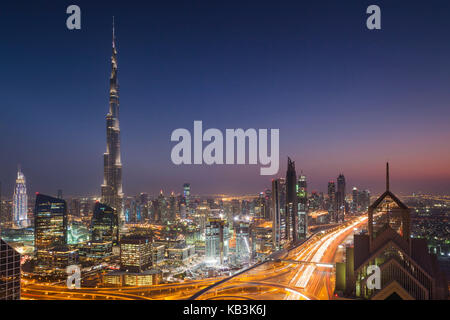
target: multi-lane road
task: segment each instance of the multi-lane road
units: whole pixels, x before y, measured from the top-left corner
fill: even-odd
[[[264,262],[251,269],[231,278],[214,278],[180,283],[141,287],[97,288],[67,289],[67,287],[41,283],[27,282],[22,283],[22,298],[29,299],[60,300],[103,300],[108,299],[117,300],[192,299],[244,299],[263,299],[312,300],[316,299],[325,300],[332,299],[334,287],[334,271],[333,264],[342,258],[342,252],[339,253],[338,247],[359,228],[366,222],[367,217],[358,217],[329,230],[319,232],[299,246],[284,253],[282,257]]]

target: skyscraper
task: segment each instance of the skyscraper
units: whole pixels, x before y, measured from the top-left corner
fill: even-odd
[[[284,244],[286,240],[286,222],[285,205],[286,201],[285,184],[285,180],[282,178],[272,180],[272,216],[273,220],[272,231],[273,232],[272,237],[273,245],[276,250],[280,249]]]
[[[55,248],[65,247],[67,243],[67,208],[66,203],[64,200],[40,194],[37,194],[36,199],[34,216],[35,218],[35,230],[34,234],[35,238],[35,249],[38,265],[38,267],[43,266],[49,266],[47,262],[49,251]]]
[[[118,215],[114,209],[104,204],[97,202],[94,207],[94,211],[91,223],[92,230],[92,234],[91,239],[93,243],[110,242],[114,245],[118,245],[119,241],[118,222]]]
[[[297,212],[297,233],[298,239],[306,239],[307,235],[307,223],[308,225],[307,218],[308,207],[307,188],[307,184],[306,177],[302,172],[299,178],[297,186],[298,209]]]
[[[190,199],[190,185],[189,183],[185,183],[183,186],[183,194],[185,203],[187,208],[189,209]]]
[[[386,191],[368,208],[368,233],[354,234],[354,245],[346,248],[346,259],[344,263],[337,263],[336,268],[336,291],[343,295],[360,299],[387,300],[393,299],[422,300],[435,299],[444,300],[448,299],[448,285],[444,275],[440,269],[435,255],[429,253],[426,238],[411,238],[411,210],[390,191],[389,184],[389,167],[386,163]],[[370,285],[374,266],[379,267],[379,287]]]
[[[205,232],[205,256],[208,262],[217,263],[222,264],[228,260],[229,239],[228,228],[226,223],[224,220],[216,218],[212,218],[207,221]]]
[[[122,168],[120,146],[119,108],[119,87],[117,74],[118,72],[117,57],[117,53],[115,41],[114,24],[113,22],[112,51],[110,85],[109,111],[106,117],[106,127],[107,149],[104,155],[104,181],[101,187],[102,195],[102,202],[113,208],[118,212],[120,224],[122,224],[124,220],[122,181]]]
[[[288,163],[286,175],[286,208],[287,238],[288,240],[297,241],[297,209],[298,211],[297,202],[297,197],[296,193],[297,185],[297,178],[295,168],[295,162],[288,157]]]
[[[21,257],[19,253],[10,246],[4,241],[0,238],[0,300],[20,300],[21,283],[21,274],[20,261]]]
[[[346,204],[345,200],[346,192],[346,183],[344,175],[342,173],[338,176],[337,181],[336,204],[337,204],[337,215],[338,221],[343,221],[344,219]]]
[[[13,198],[13,221],[16,226],[20,228],[27,227],[28,225],[27,221],[28,201],[26,185],[26,180],[24,175],[21,171],[20,166],[19,166],[17,174],[16,184],[15,186]]]
[[[335,182],[333,181],[329,181],[328,184],[328,211],[331,221],[336,222],[337,222],[337,218],[336,213],[337,215],[336,204],[336,193]]]

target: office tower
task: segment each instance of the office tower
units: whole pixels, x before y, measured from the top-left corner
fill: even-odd
[[[216,218],[212,218],[207,221],[205,232],[205,258],[208,263],[217,263],[224,264],[228,259],[229,240],[228,227],[224,220]]]
[[[172,192],[169,198],[169,221],[173,222],[176,220],[177,204],[175,194]]]
[[[308,209],[307,183],[306,177],[302,172],[298,180],[297,189],[298,206],[297,215],[298,213],[297,222],[297,230],[298,239],[304,240],[307,236],[308,226],[308,215],[307,217]]]
[[[183,193],[184,199],[186,206],[187,210],[188,209],[190,208],[190,185],[189,183],[185,183],[183,186]]]
[[[336,201],[336,197],[335,182],[333,181],[329,181],[328,184],[328,211],[331,221],[336,222],[337,222],[337,216]]]
[[[345,178],[343,174],[340,174],[337,179],[337,190],[336,195],[337,215],[338,221],[344,221],[344,219],[346,204],[345,198],[346,194],[346,185]]]
[[[298,207],[296,190],[297,188],[297,177],[295,169],[295,162],[288,157],[288,162],[286,176],[286,220],[287,228],[286,232],[287,236],[287,240],[292,241],[297,241],[297,223],[298,225],[297,213]]]
[[[20,254],[4,241],[5,240],[0,239],[0,300],[20,300],[21,283],[21,273],[20,262],[21,258]]]
[[[66,203],[64,200],[55,198],[41,194],[37,194],[34,214],[35,222],[35,251],[39,262],[42,253],[47,252],[52,248],[66,245],[67,237],[67,212]]]
[[[70,203],[69,210],[69,214],[74,217],[81,217],[81,204],[80,199],[74,198],[68,203]]]
[[[287,239],[286,232],[286,220],[285,207],[286,201],[285,184],[285,180],[282,178],[272,180],[272,212],[273,222],[272,227],[273,233],[272,238],[274,249],[277,250],[281,248],[285,243]]]
[[[149,219],[149,197],[147,193],[141,193],[139,196],[139,201],[138,201],[141,208],[141,210],[142,220],[145,221]]]
[[[162,190],[161,190],[159,195],[158,198],[158,211],[159,221],[163,223],[167,222],[169,220],[168,213],[167,202]]]
[[[94,207],[94,211],[91,222],[91,241],[94,243],[98,243],[111,242],[115,246],[119,244],[119,218],[116,211],[111,207],[101,203],[97,202]]]
[[[27,215],[28,207],[28,201],[26,185],[26,180],[24,174],[21,172],[20,165],[18,169],[16,183],[13,196],[13,221],[15,225],[20,228],[28,227],[28,219]]]
[[[142,272],[149,268],[152,264],[152,243],[148,237],[140,236],[131,236],[127,237],[123,237],[120,241],[120,266],[121,270],[129,272]]]
[[[249,240],[250,230],[250,224],[245,221],[239,221],[235,229],[236,235],[236,255],[238,263],[245,263],[249,262],[252,252]]]
[[[389,165],[386,163],[386,191],[369,207],[368,216],[368,234],[354,234],[354,247],[346,247],[346,263],[337,263],[337,279],[336,292],[349,297],[354,297],[358,299],[388,300],[395,299],[419,300],[438,299],[443,300],[448,299],[448,285],[443,274],[439,269],[436,256],[429,253],[426,238],[411,238],[411,224],[410,209],[404,204],[389,190]],[[373,274],[372,267],[377,266],[380,270],[380,288],[368,286]]]
[[[63,193],[62,189],[58,189],[57,194],[57,198],[59,199],[63,199]]]
[[[113,27],[112,48],[110,84],[109,97],[109,111],[106,117],[106,129],[107,147],[104,156],[104,180],[101,187],[102,199],[102,203],[112,207],[118,212],[120,226],[124,221],[123,195],[122,188],[122,169],[120,145],[119,109],[119,87],[117,73],[118,73],[117,56],[117,52],[115,43],[114,24]]]
[[[271,212],[272,211],[271,209],[272,205],[271,204],[272,194],[270,189],[266,189],[265,192],[265,206],[264,219],[270,221],[272,221]]]
[[[351,208],[352,212],[357,212],[359,209],[359,192],[357,188],[358,187],[353,187],[352,192],[352,199]]]

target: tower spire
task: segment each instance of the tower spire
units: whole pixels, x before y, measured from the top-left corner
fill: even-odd
[[[389,164],[387,161],[386,166],[386,191],[389,191]]]
[[[112,47],[115,48],[115,26],[114,15],[112,18]]]

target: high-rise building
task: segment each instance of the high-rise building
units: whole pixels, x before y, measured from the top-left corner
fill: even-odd
[[[157,221],[161,222],[165,223],[165,222],[169,221],[168,211],[167,202],[162,190],[161,190],[157,200],[158,204],[158,212],[159,220]]]
[[[97,202],[94,207],[94,211],[91,222],[91,231],[92,229],[91,241],[94,243],[98,243],[111,242],[113,246],[118,245],[119,241],[119,219],[116,211],[111,207],[101,203]]]
[[[109,94],[109,111],[106,117],[106,129],[107,147],[104,156],[104,180],[101,187],[102,195],[102,202],[113,208],[118,212],[120,225],[124,222],[123,194],[122,187],[122,169],[120,145],[119,107],[119,94],[117,54],[115,41],[114,24],[113,25],[112,50],[111,65],[110,87]]]
[[[15,225],[20,228],[24,228],[28,226],[28,219],[27,215],[28,207],[28,199],[26,185],[26,180],[24,174],[21,172],[20,165],[18,169],[16,183],[13,196],[13,221]]]
[[[346,247],[346,262],[336,264],[336,292],[342,295],[359,299],[388,300],[394,299],[419,300],[435,299],[444,300],[448,299],[448,285],[444,275],[439,268],[436,256],[429,253],[426,238],[411,238],[411,224],[410,209],[404,204],[389,190],[389,165],[386,164],[386,190],[368,209],[368,233],[354,234],[354,246]],[[376,277],[374,271],[379,267],[379,286],[373,284],[371,279]]]
[[[186,206],[186,207],[189,211],[190,205],[190,185],[189,183],[185,183],[183,186],[183,193],[184,199]]]
[[[307,182],[306,177],[302,172],[299,178],[297,186],[298,209],[297,212],[297,238],[302,240],[306,239],[307,235],[308,227],[308,205],[307,186]]]
[[[4,241],[5,240],[0,239],[0,300],[20,300],[21,284],[20,286],[21,278],[21,272],[20,263],[21,257],[19,253],[13,248]]]
[[[249,238],[250,228],[250,224],[245,221],[239,221],[235,229],[236,235],[236,256],[238,262],[243,263],[249,262],[252,252]]]
[[[169,221],[173,222],[176,220],[177,204],[175,194],[172,192],[169,198]]]
[[[337,181],[336,201],[337,209],[337,215],[338,221],[344,221],[344,219],[346,208],[346,203],[345,199],[346,195],[346,183],[344,175],[342,173],[338,176]]]
[[[352,212],[357,212],[359,209],[359,192],[357,188],[358,187],[353,187],[352,192],[352,199],[351,208]]]
[[[57,198],[62,199],[63,199],[63,190],[62,189],[58,189],[57,194]]]
[[[51,249],[54,247],[66,246],[67,242],[67,209],[66,202],[61,199],[55,198],[41,194],[37,194],[36,199],[34,215],[35,223],[35,250],[38,263],[40,263],[40,259],[42,255],[47,253]]]
[[[285,179],[281,178],[272,180],[272,218],[273,216],[272,231],[273,233],[272,238],[274,249],[277,250],[281,248],[285,243],[287,239],[286,232],[286,222],[285,205],[286,201],[285,184]]]
[[[140,236],[128,236],[130,237],[125,237],[120,240],[120,266],[121,270],[129,272],[142,272],[148,269],[152,264],[152,243],[148,237]]]
[[[336,200],[336,193],[335,182],[333,181],[329,181],[328,184],[328,211],[331,221],[336,222],[337,222],[337,210],[336,205],[337,207]]]
[[[286,176],[286,220],[287,228],[286,233],[288,241],[297,241],[297,219],[298,221],[297,212],[298,208],[296,191],[297,187],[297,177],[295,169],[295,162],[288,157],[288,162]]]
[[[228,260],[229,240],[228,226],[224,220],[216,218],[212,218],[208,220],[205,229],[205,255],[207,262],[218,263],[222,264]]]

